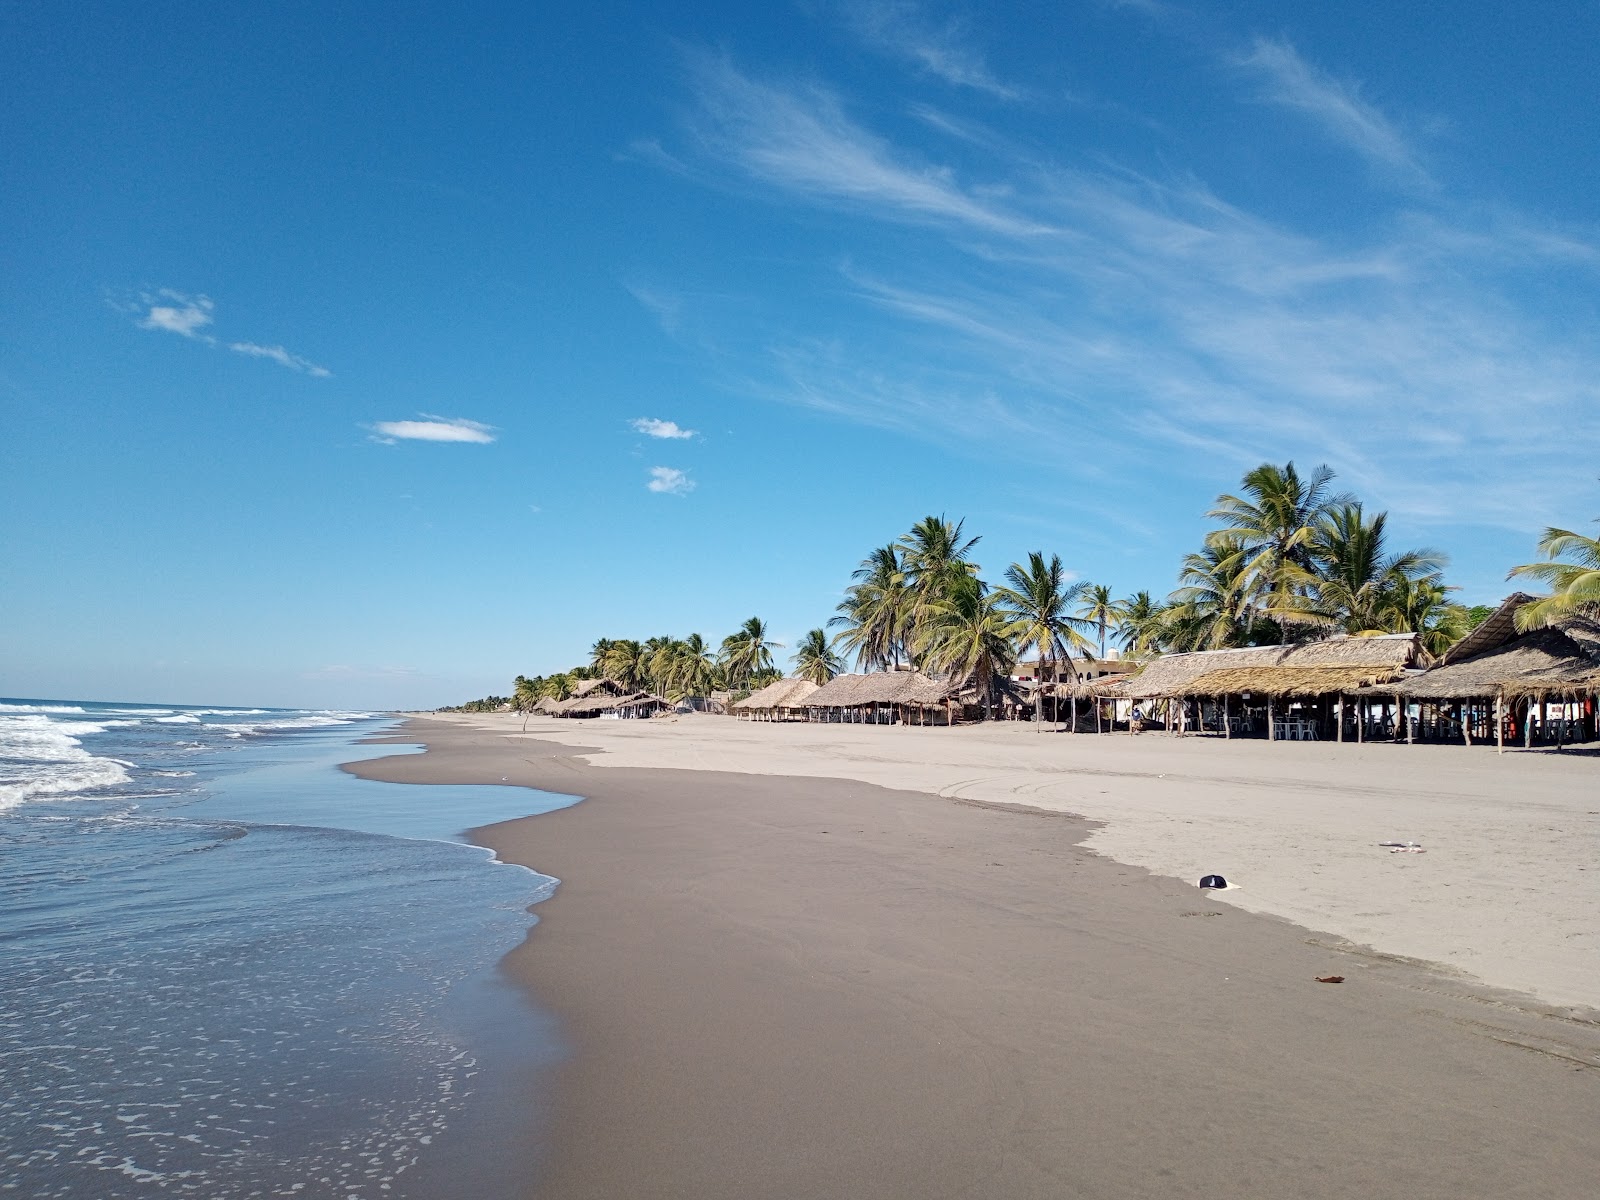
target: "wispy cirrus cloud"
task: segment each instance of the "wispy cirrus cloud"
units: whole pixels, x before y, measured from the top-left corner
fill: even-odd
[[[683,495],[695,489],[696,483],[689,477],[687,472],[681,469],[662,466],[656,466],[649,469],[649,479],[646,486],[649,491],[662,494]]]
[[[131,301],[112,300],[112,306],[133,316],[136,325],[141,329],[168,332],[214,347],[221,346],[234,353],[275,362],[284,367],[317,378],[331,377],[331,371],[278,345],[267,345],[250,341],[221,341],[207,330],[215,321],[216,303],[206,295],[191,295],[170,289],[159,289],[154,292],[140,293]]]
[[[824,88],[755,82],[720,58],[705,58],[695,77],[701,151],[716,164],[742,171],[790,202],[835,208],[845,199],[861,221],[843,274],[861,305],[738,336],[726,329],[717,368],[730,388],[964,448],[982,444],[1024,461],[1057,460],[1067,444],[1135,468],[1150,453],[1205,473],[1295,455],[1333,461],[1347,480],[1414,518],[1526,527],[1552,517],[1547,497],[1585,483],[1600,437],[1590,416],[1600,399],[1600,354],[1564,299],[1575,271],[1590,279],[1600,260],[1600,235],[1449,197],[1432,187],[1378,203],[1378,218],[1313,226],[1237,206],[1182,170],[1154,180],[1109,162],[1096,169],[1052,167],[1049,156],[1008,138],[965,139],[965,152],[987,153],[993,192],[959,186],[956,174],[846,117],[839,97]],[[1275,102],[1302,109],[1373,163],[1402,175],[1422,168],[1398,128],[1351,85],[1334,80],[1284,43],[1258,39],[1251,59]],[[875,254],[876,224],[924,231],[918,250]],[[1546,432],[1556,425],[1585,449],[1555,453]]]
[[[901,220],[959,226],[989,234],[1027,238],[1051,232],[1049,227],[1010,210],[978,188],[962,186],[951,169],[919,162],[848,118],[834,93],[815,85],[789,87],[756,81],[737,70],[725,57],[702,53],[689,56],[697,102],[696,132],[712,153],[763,183],[819,199],[894,212]]]
[[[962,18],[950,17],[941,22],[933,19],[924,6],[905,0],[865,0],[841,5],[839,10],[848,28],[866,44],[879,51],[912,64],[925,73],[956,87],[971,89],[1004,100],[1017,100],[1022,91],[997,79],[979,51],[973,47],[971,30]]]
[[[490,444],[497,440],[494,427],[467,419],[447,418],[429,414],[421,414],[420,419],[378,422],[370,426],[372,440],[385,444],[393,444],[405,440],[445,443]]]
[[[691,439],[697,436],[697,431],[682,428],[672,421],[649,418],[639,418],[630,422],[632,428],[636,431],[652,438],[661,439]]]
[[[1288,41],[1257,36],[1249,52],[1236,58],[1237,65],[1257,75],[1265,85],[1262,99],[1302,113],[1336,142],[1357,153],[1379,168],[1421,183],[1431,182],[1412,146],[1390,119],[1377,106],[1364,98],[1357,83],[1337,79],[1307,62]]]
[[[316,378],[326,378],[332,374],[329,370],[302,357],[291,353],[280,345],[267,346],[249,342],[230,342],[228,347],[231,351],[253,357],[264,358],[275,362],[289,369],[302,372]]]

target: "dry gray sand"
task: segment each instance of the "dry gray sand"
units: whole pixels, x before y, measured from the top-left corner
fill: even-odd
[[[419,721],[397,740],[427,740],[430,752],[354,764],[357,774],[401,782],[517,783],[589,797],[573,808],[479,831],[504,859],[530,864],[564,881],[507,969],[561,1018],[574,1053],[556,1081],[546,1160],[530,1172],[529,1195],[543,1198],[984,1197],[1590,1197],[1600,1165],[1600,1027],[1569,1012],[1542,1010],[1408,963],[1374,955],[1080,848],[1089,827],[1073,816],[996,808],[849,781],[587,766],[566,746]]]

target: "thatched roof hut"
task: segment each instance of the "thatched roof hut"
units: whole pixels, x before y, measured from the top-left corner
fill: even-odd
[[[1515,611],[1534,598],[1519,593],[1506,601],[1501,608],[1447,654],[1438,667],[1391,689],[1406,699],[1430,701],[1580,695],[1600,693],[1600,620],[1575,615],[1556,621],[1549,626],[1518,634],[1514,623]],[[1471,653],[1457,653],[1465,646]],[[1493,622],[1494,628],[1482,633]]]
[[[1151,660],[1135,678],[1096,683],[1093,693],[1110,698],[1143,699],[1210,697],[1246,692],[1296,696],[1337,694],[1399,679],[1423,657],[1419,637],[1414,633],[1369,636],[1342,636],[1298,645],[1251,647],[1166,655]]]
[[[819,690],[817,685],[809,680],[797,677],[790,677],[777,680],[747,697],[733,703],[730,707],[737,711],[766,711],[806,707],[810,703],[809,698]]]
[[[880,704],[929,706],[942,704],[951,698],[956,690],[949,682],[936,681],[916,671],[884,671],[864,674],[840,674],[809,695],[804,703],[807,708],[850,708]]]

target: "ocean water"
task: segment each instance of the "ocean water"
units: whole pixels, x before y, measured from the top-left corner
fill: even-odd
[[[568,805],[574,799],[508,787],[424,787],[365,782],[336,769],[337,763],[406,750],[354,744],[398,723],[372,714],[0,699],[0,1195],[24,1197],[493,1197],[528,1161],[506,1162],[506,1149],[538,1140],[523,1099],[562,1052],[553,1023],[499,977],[494,965],[532,926],[528,907],[552,893],[556,880],[496,860],[459,839],[464,829]]]

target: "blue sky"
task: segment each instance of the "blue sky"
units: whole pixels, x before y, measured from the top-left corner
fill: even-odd
[[[1600,514],[1597,449],[1600,144],[1595,3],[1299,6],[1088,0],[1008,6],[1003,16],[959,4],[787,5],[277,5],[249,14],[217,5],[7,5],[0,45],[0,239],[0,471],[0,693],[171,701],[391,706],[453,703],[579,661],[595,636],[723,635],[754,613],[788,642],[827,619],[857,560],[929,512],[965,517],[988,576],[1039,548],[1119,592],[1169,590],[1211,499],[1259,461],[1328,462],[1409,543],[1448,551],[1462,600],[1495,601],[1546,523],[1582,526]]]

